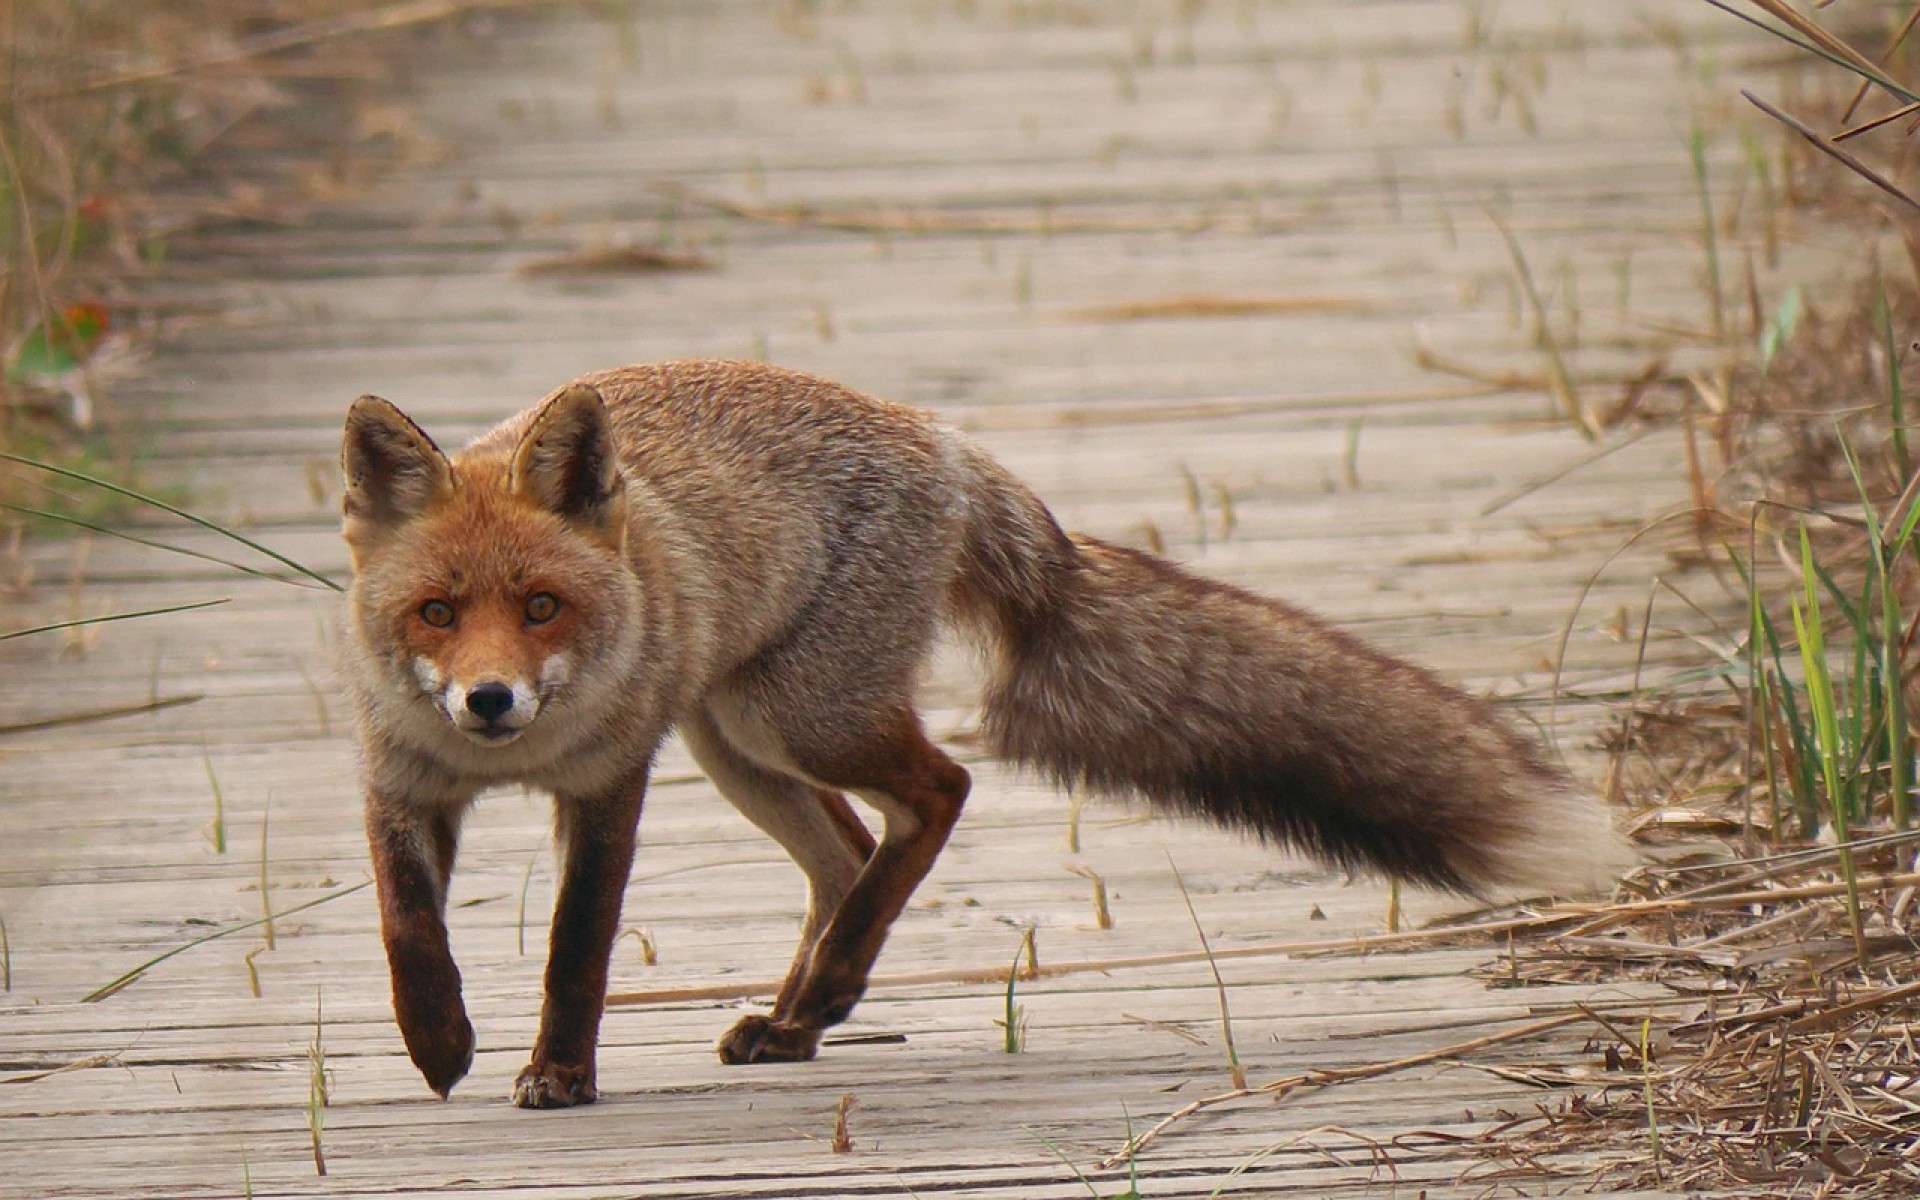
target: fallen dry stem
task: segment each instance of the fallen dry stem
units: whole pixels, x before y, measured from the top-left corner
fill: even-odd
[[[712,271],[717,264],[706,256],[695,253],[629,245],[587,246],[556,255],[533,259],[520,265],[516,273],[526,278]]]
[[[0,735],[40,732],[84,723],[155,712],[197,702],[205,698],[201,692],[156,699],[142,703],[105,707],[64,714],[52,717],[0,725]]]
[[[1847,886],[1843,881],[1769,889],[1758,889],[1710,894],[1686,895],[1592,907],[1593,919],[1598,922],[1611,922],[1659,913],[1701,912],[1714,909],[1743,908],[1749,905],[1774,904],[1795,900],[1831,897],[1845,894]],[[1911,871],[1858,877],[1858,886],[1861,893],[1885,891],[1920,883],[1920,873]],[[1605,925],[1583,925],[1567,932],[1571,934],[1584,934]]]
[[[1282,1097],[1297,1091],[1378,1077],[1409,1068],[1456,1058],[1493,1046],[1528,1038],[1590,1019],[1588,1013],[1576,1012],[1531,1022],[1506,1030],[1397,1059],[1352,1067],[1309,1071],[1283,1077],[1264,1084],[1201,1098],[1168,1115],[1146,1132],[1133,1138],[1101,1164],[1106,1170],[1126,1161],[1185,1119],[1211,1108],[1255,1096]]]
[[[1515,503],[1571,476],[1618,452],[1636,444],[1654,432],[1655,426],[1646,426],[1614,441],[1601,445],[1582,454],[1569,463],[1529,480],[1485,505],[1478,514],[1482,517],[1490,516]]]
[[[1876,66],[1884,68],[1920,21],[1920,5],[1916,5],[1909,13],[1902,25],[1875,61]],[[1841,116],[1842,124],[1850,120],[1873,86],[1871,79],[1863,78],[1857,86],[1853,95]]]
[[[926,235],[989,234],[1046,236],[1062,233],[1179,233],[1223,232],[1268,233],[1284,228],[1286,223],[1264,218],[1256,223],[1209,216],[1159,220],[1062,214],[1047,209],[1038,217],[963,213],[925,209],[850,209],[827,211],[800,205],[771,206],[743,202],[669,183],[658,183],[653,190],[683,204],[743,220],[790,227],[827,229],[853,233]]]
[[[1465,942],[1484,941],[1513,929],[1544,927],[1589,916],[1591,909],[1583,907],[1572,913],[1552,913],[1472,924],[1340,939],[1304,940],[1212,949],[1212,958],[1222,960],[1290,955],[1355,954],[1413,948],[1456,940]],[[770,978],[736,983],[609,993],[607,1005],[623,1006],[745,999],[777,993],[782,980]],[[1020,973],[1020,978],[1046,979],[1075,975],[1204,963],[1210,956],[1202,950],[1116,958],[1047,963]],[[1010,968],[1003,965],[874,975],[868,990],[951,984],[1006,984]]]
[[[1293,941],[1106,959],[1046,963],[1020,974],[1020,978],[1047,979],[1076,975],[1286,955],[1308,956],[1358,954],[1442,945],[1484,943],[1509,934],[1550,932],[1559,926],[1574,925],[1566,933],[1583,936],[1651,915],[1727,910],[1844,894],[1844,883],[1825,883],[1704,895],[1687,895],[1609,904],[1565,904],[1527,915],[1497,920],[1347,938]],[[607,1004],[621,1006],[746,999],[773,994],[782,984],[777,978],[732,983],[609,993]],[[870,990],[949,984],[1006,984],[1010,967],[997,966],[947,969],[877,975],[870,981]],[[1920,871],[1860,876],[1857,884],[1863,895],[1920,884]]]
[[[90,1055],[54,1068],[29,1072],[0,1079],[0,1085],[27,1084],[69,1073],[112,1065],[119,1061],[123,1052],[117,1051],[112,1053]]]
[[[1886,125],[1920,114],[1920,102],[1908,104],[1859,125],[1850,127],[1832,135],[1831,140],[1836,143],[1858,137]]]
[[[1534,393],[1546,390],[1551,386],[1546,376],[1534,373],[1479,367],[1459,359],[1444,355],[1423,344],[1417,344],[1415,351],[1415,361],[1422,369],[1461,378],[1503,391]]]
[[[1788,114],[1761,99],[1744,88],[1740,94],[1767,115],[1787,126],[1814,148],[1831,157],[1883,191],[1916,211],[1920,211],[1920,202],[1855,155]]]
[[[1375,305],[1357,298],[1330,296],[1268,296],[1187,295],[1090,306],[1069,310],[1066,315],[1073,320],[1100,322],[1127,322],[1179,318],[1225,318],[1303,314],[1368,313],[1378,311]]]
[[[1920,996],[1920,982],[1883,989],[1830,1008],[1823,1008],[1790,1021],[1781,1030],[1782,1034],[1789,1035],[1827,1028],[1844,1023],[1854,1015],[1872,1010],[1899,1005],[1912,998]]]

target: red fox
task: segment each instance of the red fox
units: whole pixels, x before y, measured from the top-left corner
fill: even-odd
[[[390,402],[363,396],[345,421],[345,534],[354,567],[343,673],[355,697],[366,784],[366,818],[398,1024],[413,1062],[443,1098],[470,1068],[474,1044],[444,919],[461,818],[482,788],[512,781],[552,792],[562,864],[537,1042],[512,1094],[519,1107],[562,1107],[596,1099],[595,1053],[609,964],[649,769],[664,738],[676,730],[718,790],[797,861],[809,886],[799,948],[769,1013],[744,1016],[717,1044],[724,1063],[806,1060],[860,999],[885,937],[960,818],[970,775],[927,740],[915,709],[915,678],[943,622],[972,637],[991,659],[982,729],[993,753],[1065,785],[1143,799],[1347,866],[1473,894],[1496,884],[1585,891],[1625,863],[1602,808],[1487,703],[1286,605],[1195,575],[1150,554],[1063,532],[1034,493],[933,416],[796,372],[751,363],[681,362],[604,371],[567,385],[450,458]],[[849,805],[850,793],[879,812],[877,842]]]

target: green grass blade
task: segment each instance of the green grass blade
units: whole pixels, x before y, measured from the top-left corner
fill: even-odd
[[[1891,308],[1885,289],[1884,278],[1876,272],[1875,281],[1874,314],[1879,328],[1885,361],[1886,381],[1895,469],[1899,479],[1907,479],[1911,473],[1904,418],[1904,391],[1900,374],[1901,346],[1894,329]]]
[[[1846,624],[1860,634],[1866,630],[1866,615],[1841,586],[1837,579],[1816,558],[1803,561],[1804,569],[1811,572],[1810,578],[1816,578],[1846,619]],[[1817,604],[1817,600],[1809,600],[1810,605]]]
[[[1910,724],[1904,706],[1897,677],[1889,673],[1886,677],[1888,689],[1886,734],[1889,764],[1889,785],[1890,819],[1895,829],[1907,829],[1912,820],[1913,757],[1911,747]]]
[[[1030,1128],[1027,1132],[1038,1139],[1068,1169],[1095,1200],[1102,1200],[1099,1193],[1068,1155],[1055,1143],[1044,1134]],[[1129,1129],[1129,1143],[1131,1140],[1131,1133]]]
[[[1815,749],[1830,813],[1837,815],[1845,812],[1840,802],[1841,786],[1839,775],[1838,731],[1831,681],[1824,662],[1825,644],[1817,608],[1808,608],[1797,598],[1791,602],[1791,615],[1799,645],[1803,668],[1807,681],[1807,698],[1817,734]]]
[[[1863,519],[1877,557],[1881,535],[1879,517],[1870,496],[1860,464],[1851,444],[1835,420],[1836,439],[1861,503]]]
[[[137,981],[148,971],[159,964],[204,944],[261,926],[268,920],[262,917],[219,929],[186,942],[147,960],[105,985],[82,997],[80,1003],[96,1003],[117,993]],[[373,885],[369,880],[327,893],[321,896],[284,909],[272,916],[277,919],[290,916],[361,891]]]
[[[311,588],[311,584],[255,568],[203,552],[143,537],[67,514],[0,501],[0,509],[73,526],[139,545],[215,564],[252,576],[304,588]]]
[[[1020,971],[1020,964],[1027,951],[1028,941],[1033,935],[1030,930],[1025,933],[1010,966],[1004,996],[1003,1039],[1003,1051],[1008,1054],[1017,1054],[1024,1050],[1020,1007],[1016,1001],[1016,989]]]
[[[1776,695],[1785,718],[1794,756],[1792,782],[1796,808],[1805,838],[1815,836],[1819,827],[1819,795],[1814,773],[1818,758],[1813,729],[1802,716],[1799,693],[1785,667],[1784,645],[1775,624],[1762,606],[1757,606],[1757,613],[1773,664],[1773,677],[1776,682]]]
[[[1882,635],[1878,643],[1878,676],[1881,689],[1882,724],[1888,765],[1889,815],[1895,829],[1905,829],[1910,820],[1913,755],[1905,703],[1901,654],[1906,628],[1896,589],[1887,582],[1883,573],[1880,590],[1883,603]]]
[[[1796,284],[1787,290],[1763,329],[1758,345],[1759,369],[1763,375],[1781,349],[1785,347],[1798,325],[1802,310],[1802,292]]]
[[[1726,338],[1726,308],[1719,259],[1717,226],[1712,204],[1704,131],[1696,124],[1689,137],[1689,152],[1694,173],[1701,214],[1711,321],[1715,340],[1724,344]]]
[[[1861,708],[1873,713],[1873,731],[1859,742],[1862,762],[1870,751],[1868,738],[1884,747],[1888,771],[1889,813],[1896,827],[1904,828],[1907,823],[1912,762],[1902,677],[1901,647],[1904,643],[1905,627],[1898,592],[1891,579],[1891,563],[1913,530],[1913,513],[1909,513],[1892,548],[1888,547],[1859,463],[1844,436],[1839,442],[1861,503],[1869,553],[1861,607],[1868,611],[1879,601],[1879,628],[1862,634],[1861,669],[1866,669],[1867,651],[1871,651],[1872,690],[1862,689]],[[1893,365],[1894,389],[1898,391],[1897,359]],[[1864,816],[1870,813],[1870,803],[1860,810]],[[1877,297],[1884,308],[1884,289]],[[1897,451],[1904,458],[1904,446]]]
[[[1764,653],[1771,642],[1774,661],[1779,661],[1778,639],[1773,636],[1758,582],[1732,547],[1722,542],[1723,552],[1739,577],[1748,597],[1747,687],[1750,721],[1761,748],[1769,808],[1769,828],[1777,836],[1781,827],[1780,790],[1782,779],[1779,760],[1782,752],[1775,739],[1775,716],[1778,705]],[[1749,771],[1748,787],[1750,796],[1753,782]]]
[[[1853,641],[1851,671],[1843,681],[1844,689],[1836,695],[1847,697],[1839,749],[1843,766],[1840,776],[1849,814],[1863,814],[1870,809],[1873,774],[1868,768],[1869,741],[1879,733],[1877,673],[1869,660],[1869,639],[1857,637]]]
[[[203,744],[203,762],[213,801],[213,817],[211,829],[214,848],[217,854],[226,854],[227,846],[224,812],[224,795],[208,751]]]
[[[220,598],[212,600],[63,621],[12,631],[0,634],[0,642],[36,634],[89,625],[204,609],[229,603],[231,598]]]
[[[1850,813],[1840,777],[1837,718],[1834,709],[1834,695],[1825,657],[1826,646],[1811,569],[1814,557],[1806,524],[1802,522],[1799,535],[1807,607],[1795,600],[1792,607],[1794,624],[1800,643],[1810,705],[1813,709],[1822,744],[1821,762],[1837,846],[1840,867],[1846,887],[1848,915],[1859,967],[1864,971],[1868,963],[1851,842]]]
[[[0,451],[0,461],[7,461],[91,485],[171,514],[239,543],[337,592],[346,591],[342,585],[284,555],[214,522],[159,499],[85,473],[9,452]]]
[[[1910,505],[1892,539],[1887,546],[1887,552],[1890,557],[1897,557],[1912,544],[1920,551],[1920,545],[1915,545],[1914,536],[1916,528],[1920,528],[1920,501]]]
[[[1750,739],[1757,740],[1760,746],[1770,809],[1770,828],[1778,831],[1779,821],[1777,756],[1773,736],[1773,706],[1768,677],[1761,658],[1762,630],[1762,605],[1758,589],[1748,584],[1749,618],[1746,695],[1748,699]],[[1751,760],[1749,756],[1748,804],[1752,795]]]
[[[1803,597],[1793,600],[1791,611],[1806,685],[1808,705],[1814,720],[1820,768],[1831,812],[1837,815],[1844,812],[1842,798],[1840,739],[1834,689],[1827,659],[1825,633],[1815,582],[1816,566],[1805,522],[1800,526],[1800,545],[1803,580]]]

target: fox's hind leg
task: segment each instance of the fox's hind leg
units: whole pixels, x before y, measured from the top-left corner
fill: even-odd
[[[877,809],[883,820],[881,836],[787,984],[774,1015],[745,1017],[720,1042],[721,1058],[730,1063],[811,1059],[824,1029],[844,1020],[863,993],[887,932],[933,864],[958,819],[970,786],[968,773],[928,742],[912,705],[920,669],[929,655],[963,551],[965,505],[955,464],[943,451],[904,479],[893,476],[894,465],[820,485],[836,494],[830,557],[812,598],[782,635],[707,696],[707,716],[732,748],[766,770],[803,780],[817,789],[853,794]]]
[[[844,1020],[865,991],[870,974],[890,927],[932,865],[958,819],[970,786],[968,773],[927,741],[912,710],[904,707],[878,720],[856,740],[831,739],[839,745],[823,746],[790,736],[783,739],[795,764],[810,780],[859,795],[882,813],[883,835],[834,912],[788,980],[774,1014],[744,1017],[722,1040],[719,1049],[723,1062],[800,1061],[813,1057],[823,1030]]]
[[[772,1018],[785,1020],[819,936],[845,898],[876,845],[842,794],[757,764],[728,742],[712,718],[703,713],[681,722],[682,740],[715,786],[755,826],[779,843],[801,868],[808,881],[808,904],[797,952],[774,1005]],[[723,1043],[722,1058],[730,1057]]]

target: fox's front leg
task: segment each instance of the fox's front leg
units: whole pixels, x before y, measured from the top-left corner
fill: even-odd
[[[562,855],[562,875],[552,922],[540,1029],[530,1062],[516,1080],[512,1101],[522,1108],[551,1108],[590,1103],[597,1098],[595,1067],[597,1033],[604,1006],[611,950],[617,932],[623,895],[632,864],[636,832],[646,781],[644,768],[604,794],[591,799],[557,795],[556,804]]]
[[[459,821],[465,804],[415,806],[376,791],[368,792],[366,823],[379,900],[382,936],[390,967],[394,1012],[410,1057],[433,1090],[444,1099],[469,1070],[474,1054],[474,1034],[462,1000],[460,974],[451,954],[444,917],[447,887],[457,847]]]

